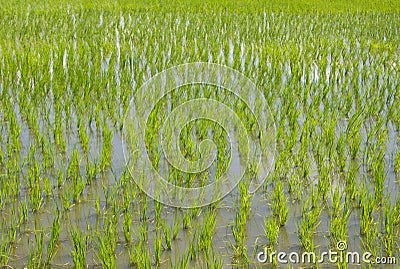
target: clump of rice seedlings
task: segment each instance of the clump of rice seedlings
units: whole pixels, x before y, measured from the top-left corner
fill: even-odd
[[[199,240],[199,249],[205,253],[209,253],[208,252],[211,248],[212,244],[213,234],[215,230],[216,224],[216,214],[214,210],[210,208],[210,209],[206,211],[205,215],[203,218],[203,227],[200,233]]]
[[[14,207],[11,208],[10,221],[10,226],[8,230],[9,237],[10,239],[10,243],[14,243],[16,239],[17,235],[18,221],[18,219],[16,211]]]
[[[63,184],[63,173],[60,168],[59,170],[58,168],[57,177],[57,186],[60,190],[62,188]]]
[[[148,243],[148,235],[149,229],[148,231],[148,226],[147,222],[141,222],[141,223],[138,228],[138,233],[139,241],[141,242]]]
[[[154,247],[154,251],[155,263],[157,269],[159,267],[161,262],[162,248],[162,238],[157,231],[154,235],[153,242]]]
[[[400,212],[398,211],[399,209],[388,200],[390,199],[386,199],[384,205],[384,226],[383,243],[384,249],[387,255],[389,256],[393,256],[396,248],[396,238],[398,235],[398,230],[396,227],[396,222],[398,218]]]
[[[7,235],[4,233],[1,234],[0,251],[0,264],[6,267],[9,263],[10,258],[11,254],[11,247],[9,243],[9,239]]]
[[[179,219],[178,210],[175,210],[174,214],[173,229],[173,233],[172,238],[175,240],[177,238],[179,230],[179,221],[180,223]]]
[[[101,210],[101,202],[100,195],[96,194],[97,197],[95,199],[95,208],[96,216],[100,216]]]
[[[51,229],[49,242],[47,247],[47,251],[46,264],[49,265],[53,258],[56,253],[57,243],[59,239],[61,229],[61,225],[60,214],[59,210],[57,209],[55,213],[55,217],[54,217]]]
[[[81,119],[79,118],[77,123],[78,127],[77,126],[78,132],[78,136],[81,144],[82,150],[84,155],[87,156],[89,151],[89,136],[87,135],[85,125],[81,123]]]
[[[320,175],[317,186],[318,194],[321,198],[322,201],[326,202],[328,198],[328,194],[331,183],[332,178],[330,172],[332,168],[330,164],[325,164],[325,163],[319,166],[319,175]]]
[[[72,179],[80,176],[80,165],[81,161],[80,154],[78,149],[74,148],[71,153],[71,155],[69,163],[67,170],[67,179]]]
[[[248,217],[249,217],[251,209],[250,205],[251,207],[252,196],[248,190],[248,182],[244,180],[243,180],[239,183],[240,197],[240,206],[239,210],[245,214],[247,218]]]
[[[102,130],[103,142],[100,160],[99,165],[100,171],[105,171],[107,167],[109,167],[111,163],[111,157],[112,143],[112,139],[113,133],[112,135],[112,130],[109,129],[106,122],[105,123],[104,121]]]
[[[375,199],[379,206],[380,203],[381,204],[383,197],[385,177],[386,173],[385,173],[384,152],[381,150],[379,150],[378,153],[373,155],[372,168],[372,174],[374,185],[374,191]]]
[[[179,260],[178,259],[177,257],[175,260],[178,261],[174,264],[171,263],[171,268],[176,269],[184,269],[189,268],[190,258],[189,252],[187,251],[183,253]]]
[[[93,180],[97,178],[96,177],[98,173],[98,166],[96,162],[94,160],[93,162],[89,161],[85,163],[86,179],[86,184],[89,185],[90,185]]]
[[[212,251],[208,251],[204,253],[205,257],[206,264],[206,268],[210,268],[217,269],[223,268],[223,260],[215,256],[214,252]]]
[[[46,197],[49,197],[52,193],[53,184],[52,183],[47,176],[44,176],[43,179],[43,192]]]
[[[83,193],[86,183],[84,179],[81,175],[79,175],[73,177],[73,182],[72,197],[74,202],[79,203],[81,200],[81,194]]]
[[[360,232],[362,235],[366,235],[375,226],[375,222],[373,214],[375,206],[376,206],[375,200],[373,198],[372,194],[369,193],[365,193],[361,198],[360,203]]]
[[[71,227],[71,235],[73,246],[72,253],[73,261],[75,268],[86,268],[87,264],[86,257],[87,248],[86,247],[86,241],[87,239],[85,235],[83,235],[80,228],[76,226],[72,226],[74,227]]]
[[[303,190],[303,185],[297,173],[293,173],[293,174],[289,176],[288,183],[288,191],[291,196],[291,199],[295,201],[301,199],[301,197]]]
[[[23,225],[22,224],[27,222],[28,220],[28,216],[29,208],[28,203],[26,199],[26,196],[24,196],[24,199],[19,201],[19,222],[18,220],[19,225]]]
[[[355,201],[356,197],[356,177],[358,172],[359,166],[357,163],[358,162],[351,161],[349,165],[349,168],[345,176],[345,186],[346,200],[351,201]]]
[[[234,257],[234,261],[241,264],[243,263],[247,264],[249,260],[247,252],[246,242],[247,238],[246,229],[247,217],[246,212],[240,211],[242,210],[236,210],[236,216],[234,220],[234,223],[232,227],[232,233],[236,243],[232,243],[233,253]]]
[[[277,244],[279,235],[279,230],[280,226],[278,221],[273,217],[268,218],[264,217],[264,231],[265,235],[268,240],[268,246],[270,249],[274,249],[274,245]]]
[[[185,229],[190,229],[192,226],[191,222],[192,220],[192,213],[190,209],[186,209],[188,210],[184,210],[182,216],[182,221],[184,230]]]
[[[348,229],[348,219],[350,215],[350,210],[346,202],[342,203],[344,193],[339,189],[341,188],[337,187],[336,188],[331,196],[330,221],[330,231],[329,229],[332,245],[335,246],[340,241],[346,241]]]
[[[394,168],[395,172],[399,173],[400,171],[400,149],[398,149],[396,155],[394,159]]]
[[[320,223],[320,217],[322,210],[318,205],[317,207],[312,205],[312,199],[308,199],[304,201],[302,207],[302,211],[300,223],[297,226],[297,235],[299,239],[301,245],[305,251],[314,251],[314,241],[313,237],[316,229]]]
[[[123,231],[125,240],[127,244],[131,243],[132,239],[131,227],[132,221],[131,213],[128,211],[124,213],[123,222]]]
[[[39,231],[35,233],[35,238],[34,247],[30,249],[28,263],[27,267],[30,268],[42,268],[44,264],[43,256],[44,240],[44,231]]]
[[[193,234],[192,238],[189,240],[189,244],[187,248],[188,250],[188,255],[190,260],[195,260],[198,254],[199,249],[198,238],[198,234],[197,229]]]
[[[156,227],[159,228],[161,224],[161,215],[162,209],[163,207],[161,203],[157,201],[154,201],[155,218],[156,223]]]
[[[163,235],[165,247],[165,250],[171,250],[172,245],[172,241],[171,228],[169,224],[165,222],[163,222],[162,227],[163,231]]]
[[[136,266],[137,266],[137,268],[149,269],[153,268],[151,260],[150,252],[147,244],[142,241],[139,241],[139,243],[132,246],[132,248],[130,251],[130,264]]]
[[[147,216],[148,202],[147,196],[144,196],[140,204],[141,206],[141,214],[140,219],[141,221],[145,221],[147,220]]]
[[[30,191],[30,203],[32,211],[33,212],[38,212],[41,208],[43,206],[44,200],[41,192],[41,188],[39,182],[40,181],[36,181],[32,187],[32,188]]]
[[[284,226],[287,222],[289,209],[288,204],[288,200],[285,196],[281,181],[277,181],[275,187],[274,191],[272,193],[271,202],[270,207],[274,217],[277,219],[278,223],[280,226]]]

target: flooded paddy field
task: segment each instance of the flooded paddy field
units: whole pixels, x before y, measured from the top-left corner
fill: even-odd
[[[318,0],[309,4],[280,1],[242,1],[236,4],[223,1],[140,3],[67,2],[59,1],[49,4],[39,1],[21,2],[14,0],[0,6],[0,205],[1,216],[0,265],[6,268],[348,268],[396,268],[400,263],[399,247],[400,217],[400,6],[393,1],[354,3],[347,7],[340,1],[321,6]],[[329,259],[322,253],[331,251],[343,256],[358,252],[361,260]],[[305,253],[314,253],[316,259],[304,261],[295,258]],[[157,174],[171,185],[157,185]],[[151,88],[154,77],[163,83]],[[163,70],[179,70],[183,73],[169,73]],[[288,254],[279,258],[279,251]]]

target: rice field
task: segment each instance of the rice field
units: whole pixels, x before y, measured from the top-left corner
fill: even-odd
[[[390,0],[324,1],[257,0],[223,1],[89,1],[0,0],[0,212],[0,267],[9,268],[398,268],[400,261],[400,2]],[[223,67],[251,82],[254,88],[246,92],[247,101],[228,89],[214,84],[186,84],[177,77],[172,78],[180,87],[167,92],[154,88],[153,92],[143,91],[149,82],[163,72],[190,63]],[[162,198],[169,188],[149,193],[141,182],[155,182],[158,175],[179,188],[172,203]],[[323,260],[327,250],[343,254],[368,253],[368,261]],[[300,263],[278,256],[278,252],[315,253],[315,259]],[[204,188],[208,191],[191,197],[183,190]],[[255,145],[261,146],[267,158],[257,162],[259,152]],[[158,101],[144,114],[140,107],[146,107],[158,95]],[[230,182],[232,174],[241,174],[240,181]],[[267,120],[256,117],[266,108]],[[185,71],[197,76],[199,69],[193,68]],[[218,76],[218,81],[228,81],[232,76]],[[206,100],[209,104],[203,108],[196,100]],[[198,109],[207,116],[199,117],[192,108]],[[276,253],[267,260],[268,253]]]

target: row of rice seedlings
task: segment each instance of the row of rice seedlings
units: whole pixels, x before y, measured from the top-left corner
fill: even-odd
[[[57,208],[55,215],[51,228],[49,241],[47,247],[46,260],[44,264],[49,265],[56,254],[57,253],[58,241],[60,236],[61,228],[61,219],[60,212]]]
[[[299,223],[297,225],[297,230],[296,232],[300,243],[303,249],[308,252],[315,251],[314,236],[317,228],[320,224],[321,221],[320,218],[322,212],[322,208],[316,203],[317,199],[316,200],[317,195],[315,191],[312,189],[310,197],[306,198],[302,204],[301,218]]]
[[[247,221],[249,214],[251,198],[250,194],[248,190],[248,183],[244,180],[239,183],[240,197],[239,203],[235,207],[235,218],[231,229],[235,242],[231,243],[233,251],[233,262],[240,264],[247,264],[249,261],[247,250],[247,233],[246,229]]]
[[[289,208],[288,204],[288,200],[285,195],[281,181],[278,180],[275,185],[275,187],[271,195],[271,201],[269,205],[270,208],[274,217],[276,218],[277,222],[280,226],[284,226],[286,223],[288,219]]]
[[[340,187],[336,187],[331,196],[330,219],[330,225],[329,232],[331,240],[331,245],[336,247],[338,242],[342,241],[346,242],[348,235],[348,220],[350,216],[350,208],[349,201],[343,197],[345,194]]]
[[[77,268],[86,268],[87,266],[87,235],[84,235],[79,227],[70,225],[70,230],[73,246],[71,253],[71,255],[73,259],[74,267]]]
[[[29,251],[28,268],[43,268],[44,264],[44,256],[43,252],[44,248],[44,232],[43,230],[39,230],[34,233],[35,240]],[[29,241],[29,245],[33,243]]]

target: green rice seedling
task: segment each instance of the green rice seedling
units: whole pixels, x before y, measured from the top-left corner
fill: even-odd
[[[10,225],[8,231],[8,233],[10,241],[11,244],[15,242],[17,236],[18,220],[17,214],[15,208],[13,207],[11,208],[10,217]]]
[[[37,180],[34,184],[34,185],[30,191],[30,202],[31,208],[33,212],[37,212],[40,210],[43,205],[44,200],[42,196],[40,184]]]
[[[129,211],[128,211],[124,213],[123,224],[123,231],[125,240],[127,244],[130,244],[132,240],[132,236],[131,229],[132,219],[131,215]]]
[[[173,230],[173,234],[172,238],[175,240],[177,238],[179,230],[179,221],[178,210],[176,209],[174,213]]]
[[[154,201],[155,218],[156,222],[156,227],[159,228],[161,224],[161,214],[163,206],[162,205],[160,202]]]
[[[294,174],[290,176],[288,182],[288,191],[292,196],[292,200],[300,200],[302,195],[303,189],[303,185],[297,173],[292,173]]]
[[[69,163],[67,170],[67,179],[72,179],[76,178],[80,176],[80,165],[81,161],[80,154],[78,149],[74,148],[71,153],[71,155]]]
[[[64,193],[62,197],[62,207],[64,211],[69,211],[73,207],[72,196],[72,189],[71,184],[68,184],[64,190]]]
[[[141,216],[140,220],[142,221],[146,221],[147,220],[147,216],[148,202],[147,196],[144,196],[144,197],[141,204],[142,208],[141,209]]]
[[[155,263],[157,269],[159,267],[161,262],[162,248],[162,238],[157,231],[154,235],[153,241],[154,247],[154,251]]]
[[[319,226],[320,222],[320,217],[322,209],[318,207],[313,207],[309,204],[311,204],[311,200],[307,199],[304,202],[302,206],[302,213],[300,222],[297,227],[297,235],[299,239],[301,246],[307,251],[314,251],[314,243],[313,236],[317,227]]]
[[[113,135],[111,129],[110,131],[106,123],[104,123],[103,126],[102,130],[103,142],[100,160],[99,164],[100,170],[101,171],[105,171],[105,170],[111,163],[111,159],[112,139]]]
[[[44,241],[44,233],[43,231],[39,231],[35,233],[35,240],[34,247],[30,249],[28,263],[27,267],[30,268],[42,268],[44,265],[43,255]]]
[[[6,234],[4,233],[1,234],[0,251],[0,264],[1,264],[6,267],[9,263],[9,262],[11,255],[11,251],[12,249],[9,243],[9,240]]]
[[[271,212],[272,210],[274,216],[277,220],[280,226],[284,226],[286,224],[288,216],[289,209],[288,204],[288,200],[285,196],[282,185],[281,181],[277,181],[276,184],[274,191],[272,192],[271,205],[270,203]]]
[[[242,263],[247,264],[249,260],[247,252],[246,242],[247,238],[246,231],[246,225],[247,221],[246,213],[239,210],[236,211],[236,215],[232,229],[232,233],[235,240],[235,242],[232,246],[234,255],[234,261],[241,264]]]
[[[45,196],[48,197],[52,194],[52,191],[53,187],[52,183],[47,176],[44,176],[43,179],[43,191]]]
[[[395,172],[399,173],[400,171],[400,149],[398,149],[394,160],[394,168]]]
[[[248,183],[244,180],[243,180],[239,183],[240,195],[240,208],[239,210],[245,213],[247,216],[248,217],[250,213],[251,207],[250,209],[252,196],[248,190]]]
[[[385,177],[386,176],[385,169],[384,156],[384,152],[380,150],[379,151],[376,156],[376,157],[373,158],[374,160],[372,164],[372,173],[374,185],[374,189],[375,199],[378,204],[382,203],[384,187]]]
[[[59,170],[58,168],[57,175],[57,186],[60,190],[62,188],[63,184],[63,173],[60,168]]]
[[[101,210],[101,202],[100,197],[97,193],[97,196],[95,200],[95,211],[97,216],[100,216]]]
[[[184,210],[182,216],[183,214],[182,218],[183,228],[186,229],[190,229],[192,226],[191,222],[192,220],[192,212],[191,214],[190,209],[186,209],[188,210]]]
[[[264,217],[264,233],[268,240],[269,248],[273,249],[275,244],[278,242],[279,232],[279,230],[280,226],[278,221],[273,217],[268,218]]]
[[[360,238],[360,240],[364,249],[369,252],[374,256],[372,257],[378,257],[376,256],[381,255],[381,247],[377,248],[377,245],[380,243],[378,239],[379,237],[379,227],[376,223],[372,223],[374,224],[369,225],[368,229],[365,233],[363,237]]]
[[[319,168],[319,173],[320,175],[317,186],[318,194],[321,198],[322,201],[326,202],[328,198],[328,194],[331,183],[331,179],[332,180],[330,172],[332,168],[330,165],[324,164]]]
[[[71,235],[72,239],[73,247],[71,255],[72,255],[73,261],[75,268],[85,268],[87,267],[87,263],[86,258],[87,250],[86,243],[87,239],[85,235],[83,235],[80,228],[76,226],[72,226],[74,227],[71,227]]]
[[[55,213],[55,217],[54,217],[51,229],[49,242],[47,248],[47,254],[45,264],[49,265],[53,258],[56,253],[57,244],[59,239],[61,228],[60,210],[59,212],[58,208]]]
[[[162,226],[163,230],[163,234],[165,247],[165,250],[171,250],[172,246],[172,241],[171,228],[168,223],[163,222]]]
[[[207,210],[204,217],[203,218],[203,227],[200,233],[199,240],[199,246],[200,250],[206,253],[207,252],[211,249],[213,236],[215,230],[216,224],[216,214],[214,210],[210,209],[208,210]]]
[[[86,184],[89,185],[90,185],[93,180],[95,180],[98,172],[98,166],[96,162],[95,161],[93,162],[87,161],[85,165],[86,177]]]
[[[77,122],[78,128],[78,133],[82,149],[83,153],[83,154],[87,156],[89,151],[89,136],[87,135],[85,125],[81,123],[80,119],[78,119],[78,124]]]
[[[148,243],[148,236],[149,230],[147,222],[141,222],[141,223],[138,228],[138,232],[139,242]]]
[[[363,235],[367,234],[375,225],[375,222],[373,214],[374,209],[376,205],[376,203],[374,199],[373,198],[372,194],[368,194],[364,196],[363,196],[361,201],[360,202],[360,233]]]
[[[177,258],[174,260],[177,260],[176,264],[171,264],[171,268],[176,269],[185,269],[189,268],[190,259],[190,255],[188,251],[187,251],[185,252],[184,252],[179,260]]]
[[[19,219],[18,224],[19,226],[28,221],[28,216],[29,208],[28,203],[26,199],[26,196],[24,196],[24,199],[19,201]]]
[[[190,260],[196,260],[198,253],[198,236],[197,229],[193,234],[193,235],[190,241],[189,242],[187,249],[188,249],[188,255]]]
[[[218,269],[223,268],[223,260],[220,258],[216,257],[215,253],[212,251],[208,251],[204,253],[206,254],[205,255],[206,267],[212,269]]]
[[[138,267],[137,268],[149,269],[153,268],[151,260],[151,258],[148,246],[144,242],[141,241],[137,244],[135,246],[134,244],[130,253],[130,264],[131,264]]]
[[[384,225],[383,244],[385,252],[388,256],[393,256],[395,251],[396,245],[396,238],[398,235],[398,229],[396,229],[396,221],[398,217],[400,212],[399,212],[397,207],[390,202],[389,199],[386,199],[384,205]]]
[[[72,194],[73,200],[75,203],[79,203],[81,200],[81,198],[80,198],[84,190],[86,183],[84,179],[81,175],[74,175],[72,179],[73,181],[73,185]]]
[[[333,192],[331,200],[330,219],[330,229],[329,229],[331,240],[331,245],[336,246],[339,241],[346,241],[347,237],[348,229],[348,221],[350,214],[350,210],[346,202],[342,203],[344,193],[343,193],[338,186]]]
[[[356,197],[356,177],[358,172],[359,166],[357,162],[351,161],[349,165],[349,168],[345,176],[346,183],[345,188],[346,195],[346,199],[351,201],[355,201]]]

